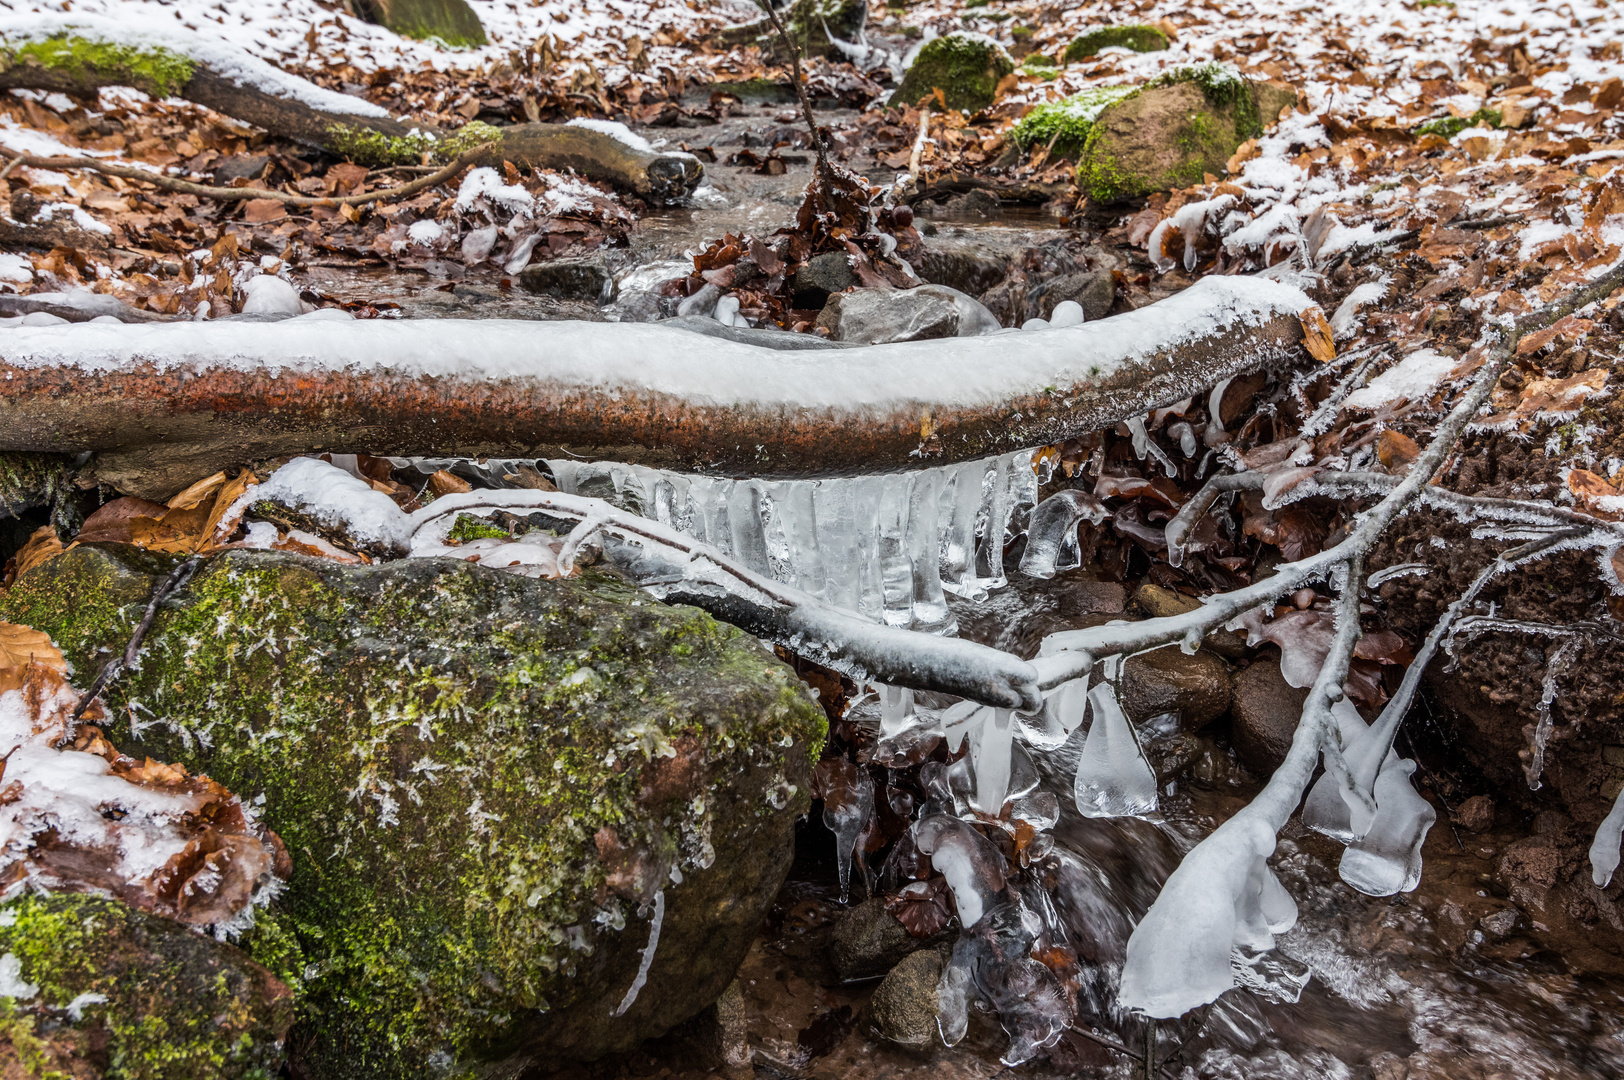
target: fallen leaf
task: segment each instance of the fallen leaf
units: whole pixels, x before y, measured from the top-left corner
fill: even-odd
[[[450,494],[471,492],[472,487],[469,482],[445,470],[438,470],[429,477],[429,486],[437,497]]]
[[[1307,309],[1300,314],[1300,319],[1304,333],[1303,346],[1315,360],[1321,363],[1328,363],[1335,359],[1336,353],[1331,327],[1322,310],[1317,305]]]
[[[212,494],[227,480],[225,472],[218,472],[210,476],[198,481],[168,500],[166,506],[171,510],[188,510],[197,506]]]
[[[39,528],[32,534],[27,542],[15,555],[14,572],[18,580],[31,570],[53,558],[65,550],[53,527],[48,525]]]
[[[1402,433],[1392,429],[1385,429],[1380,435],[1377,442],[1377,453],[1378,459],[1383,468],[1391,472],[1407,469],[1419,456],[1420,448],[1416,442]]]
[[[33,666],[65,678],[67,671],[66,659],[47,634],[26,626],[0,621],[0,693],[22,688],[28,671]]]

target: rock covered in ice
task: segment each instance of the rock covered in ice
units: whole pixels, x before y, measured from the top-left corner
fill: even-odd
[[[920,851],[930,857],[933,868],[945,877],[952,892],[961,924],[967,928],[976,925],[1005,884],[1003,857],[984,836],[963,821],[943,815],[921,817],[912,828],[914,840]]]
[[[309,520],[316,527],[339,535],[354,549],[373,551],[392,556],[406,555],[411,549],[411,524],[409,518],[389,496],[372,488],[368,483],[342,469],[316,458],[295,458],[277,470],[266,482],[249,488],[227,514],[238,513],[258,502],[272,502]]]
[[[869,345],[946,338],[966,338],[989,334],[1001,328],[995,316],[972,297],[943,285],[925,285],[905,290],[865,289],[831,295],[816,323],[828,329],[833,340]]]
[[[297,290],[288,282],[274,275],[262,274],[251,278],[240,287],[245,297],[242,309],[243,314],[277,315],[296,316],[303,314],[303,307]]]

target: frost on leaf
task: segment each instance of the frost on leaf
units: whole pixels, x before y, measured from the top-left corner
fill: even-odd
[[[290,858],[277,835],[257,823],[235,795],[206,777],[189,775],[183,767],[119,754],[94,723],[70,723],[79,696],[65,680],[66,661],[46,636],[25,627],[0,622],[0,743],[7,751],[0,773],[0,883],[8,896],[24,890],[91,892],[115,897],[135,907],[226,935],[249,924],[252,906],[273,896],[291,872]],[[94,704],[84,715],[93,722],[103,715]]]

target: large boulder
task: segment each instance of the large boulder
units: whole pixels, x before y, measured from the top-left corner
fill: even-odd
[[[1014,62],[1001,45],[984,35],[956,32],[933,39],[918,48],[900,83],[887,102],[892,106],[917,105],[941,91],[941,106],[974,113],[994,103],[999,82],[1014,71]]]
[[[294,1015],[293,996],[287,985],[242,951],[172,921],[134,909],[118,901],[90,895],[21,895],[0,906],[0,1070],[0,1077],[38,1076],[93,1080],[108,1076],[164,1080],[245,1080],[276,1075],[284,1059],[283,1043]]]
[[[1309,690],[1291,687],[1285,680],[1278,659],[1263,657],[1254,662],[1234,678],[1232,712],[1232,740],[1235,750],[1246,765],[1264,775],[1271,774],[1284,760],[1295,734]]]
[[[469,47],[487,45],[487,37],[478,16],[465,0],[358,0],[357,8],[362,17],[403,36],[421,40],[437,39],[450,47]]]
[[[834,341],[868,344],[977,336],[1001,328],[998,320],[987,308],[972,297],[942,285],[924,285],[909,290],[865,289],[831,295],[818,317],[816,325],[826,329]]]
[[[784,666],[754,640],[693,609],[665,606],[610,576],[538,581],[451,560],[406,560],[363,568],[271,552],[230,552],[210,559],[168,603],[147,636],[139,664],[108,691],[110,713],[133,719],[133,730],[113,732],[121,747],[205,772],[241,795],[285,841],[295,863],[288,889],[258,920],[243,946],[298,993],[294,1066],[312,1080],[510,1074],[532,1063],[621,1052],[699,1012],[728,986],[790,864],[794,820],[808,808],[810,763],[826,731],[825,715]],[[0,616],[49,632],[82,673],[124,643],[170,561],[124,547],[80,546],[33,570],[0,597]]]
[[[1090,125],[1078,171],[1078,183],[1093,202],[1111,203],[1201,183],[1205,174],[1224,175],[1227,163],[1244,141],[1261,133],[1263,126],[1257,87],[1247,78],[1224,65],[1210,64],[1176,70],[1157,79],[1102,110]]]

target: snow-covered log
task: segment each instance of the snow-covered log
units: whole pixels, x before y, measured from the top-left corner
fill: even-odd
[[[704,172],[699,160],[688,153],[659,152],[619,125],[582,126],[533,123],[501,128],[475,123],[450,134],[392,116],[388,111],[360,98],[327,90],[225,44],[198,37],[90,16],[28,15],[0,19],[0,89],[35,89],[93,98],[102,87],[129,86],[159,98],[178,97],[290,139],[369,165],[418,163],[426,155],[445,162],[486,142],[494,142],[487,164],[508,160],[521,167],[568,169],[648,198],[665,200],[683,197],[697,186]]]
[[[1063,440],[1180,400],[1241,372],[1290,355],[1302,335],[1299,314],[1312,304],[1300,291],[1261,279],[1214,276],[1153,307],[1069,328],[812,352],[787,352],[707,337],[662,325],[502,321],[337,321],[308,317],[270,324],[192,322],[142,326],[91,324],[13,329],[0,344],[0,450],[98,450],[102,478],[137,493],[166,471],[195,476],[238,461],[329,450],[395,455],[585,457],[753,476],[858,475],[976,459]]]

